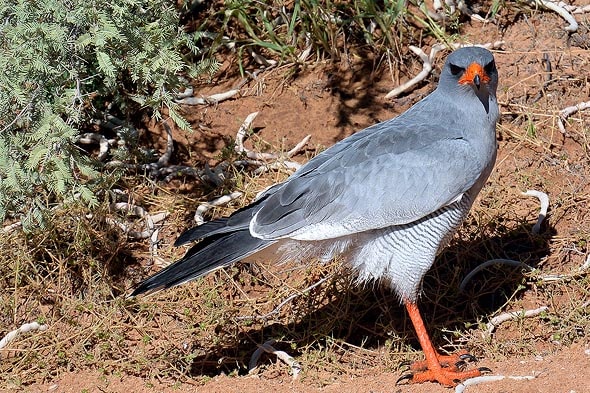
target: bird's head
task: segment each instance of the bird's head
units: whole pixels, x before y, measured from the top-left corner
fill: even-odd
[[[477,97],[485,109],[486,113],[489,113],[490,98],[495,99],[498,82],[498,74],[492,53],[486,49],[479,47],[465,47],[456,50],[448,56],[440,77],[439,88],[444,90],[463,91],[470,97],[472,93]]]

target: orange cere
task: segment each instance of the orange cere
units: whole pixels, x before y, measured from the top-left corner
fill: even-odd
[[[479,75],[481,83],[486,84],[490,82],[490,78],[480,64],[473,62],[467,68],[464,74],[459,80],[459,84],[473,84],[476,75]]]

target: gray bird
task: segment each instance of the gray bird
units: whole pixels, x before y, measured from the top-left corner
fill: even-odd
[[[493,56],[487,49],[466,46],[449,55],[442,70],[438,87],[429,95],[399,116],[363,130],[337,143],[311,160],[283,182],[269,188],[257,200],[228,217],[218,219],[187,230],[175,242],[176,246],[198,240],[183,258],[138,285],[131,296],[179,285],[236,262],[263,250],[272,250],[281,259],[307,260],[313,257],[326,261],[338,255],[358,271],[360,281],[381,280],[388,283],[406,307],[425,355],[425,360],[411,365],[412,374],[403,377],[413,382],[434,381],[451,386],[464,379],[479,375],[485,368],[462,371],[460,365],[473,358],[467,354],[440,356],[433,347],[416,304],[423,277],[432,265],[436,256],[447,243],[468,212],[494,166],[497,148],[495,130],[499,112],[496,96],[498,75]]]

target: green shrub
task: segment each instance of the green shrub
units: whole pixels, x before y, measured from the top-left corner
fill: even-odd
[[[22,0],[0,0],[0,14],[2,22],[0,29],[0,170],[0,222],[7,217],[21,218],[26,230],[43,223],[51,205],[76,201],[90,205],[97,204],[96,193],[100,184],[97,167],[75,144],[77,136],[109,111],[124,118],[141,108],[148,109],[156,119],[163,119],[162,108],[181,129],[189,130],[189,125],[179,113],[173,99],[172,90],[180,85],[182,76],[195,76],[204,69],[215,70],[215,61],[200,62],[201,54],[198,45],[199,33],[188,34],[179,28],[179,12],[171,0],[124,0],[112,1],[50,0],[41,2]]]

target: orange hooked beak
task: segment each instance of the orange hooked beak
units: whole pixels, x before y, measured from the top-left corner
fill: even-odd
[[[479,89],[482,83],[486,84],[490,82],[490,78],[480,64],[474,62],[469,65],[463,75],[459,80],[459,84],[473,84]]]

